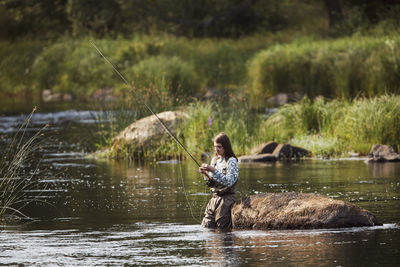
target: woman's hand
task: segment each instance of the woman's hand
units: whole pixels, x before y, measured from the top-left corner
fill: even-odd
[[[203,174],[208,173],[206,172],[210,172],[214,173],[215,172],[215,168],[207,164],[202,164],[200,168],[199,166],[199,172]]]

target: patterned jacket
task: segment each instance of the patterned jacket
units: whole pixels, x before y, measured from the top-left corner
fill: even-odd
[[[216,169],[214,173],[210,172],[209,173],[211,178],[212,178],[223,186],[230,187],[235,184],[238,180],[239,171],[238,166],[238,162],[236,158],[232,157],[229,158],[228,161],[225,161],[225,158],[219,157],[213,157],[211,161],[211,165]]]

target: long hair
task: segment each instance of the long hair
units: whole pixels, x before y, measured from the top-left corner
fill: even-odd
[[[226,161],[231,157],[237,158],[234,152],[233,151],[230,140],[226,134],[222,132],[220,133],[214,137],[213,141],[216,143],[221,144],[224,149],[224,156]]]

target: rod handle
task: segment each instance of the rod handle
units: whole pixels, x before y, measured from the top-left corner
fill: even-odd
[[[213,180],[212,179],[209,175],[208,173],[204,173],[203,175],[209,180]]]

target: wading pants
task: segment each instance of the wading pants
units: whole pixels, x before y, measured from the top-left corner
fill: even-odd
[[[205,215],[202,222],[202,226],[207,228],[211,228],[228,229],[232,227],[231,211],[232,205],[236,202],[236,198],[235,194],[227,194],[220,196],[214,193],[212,197],[208,203],[205,211]]]

